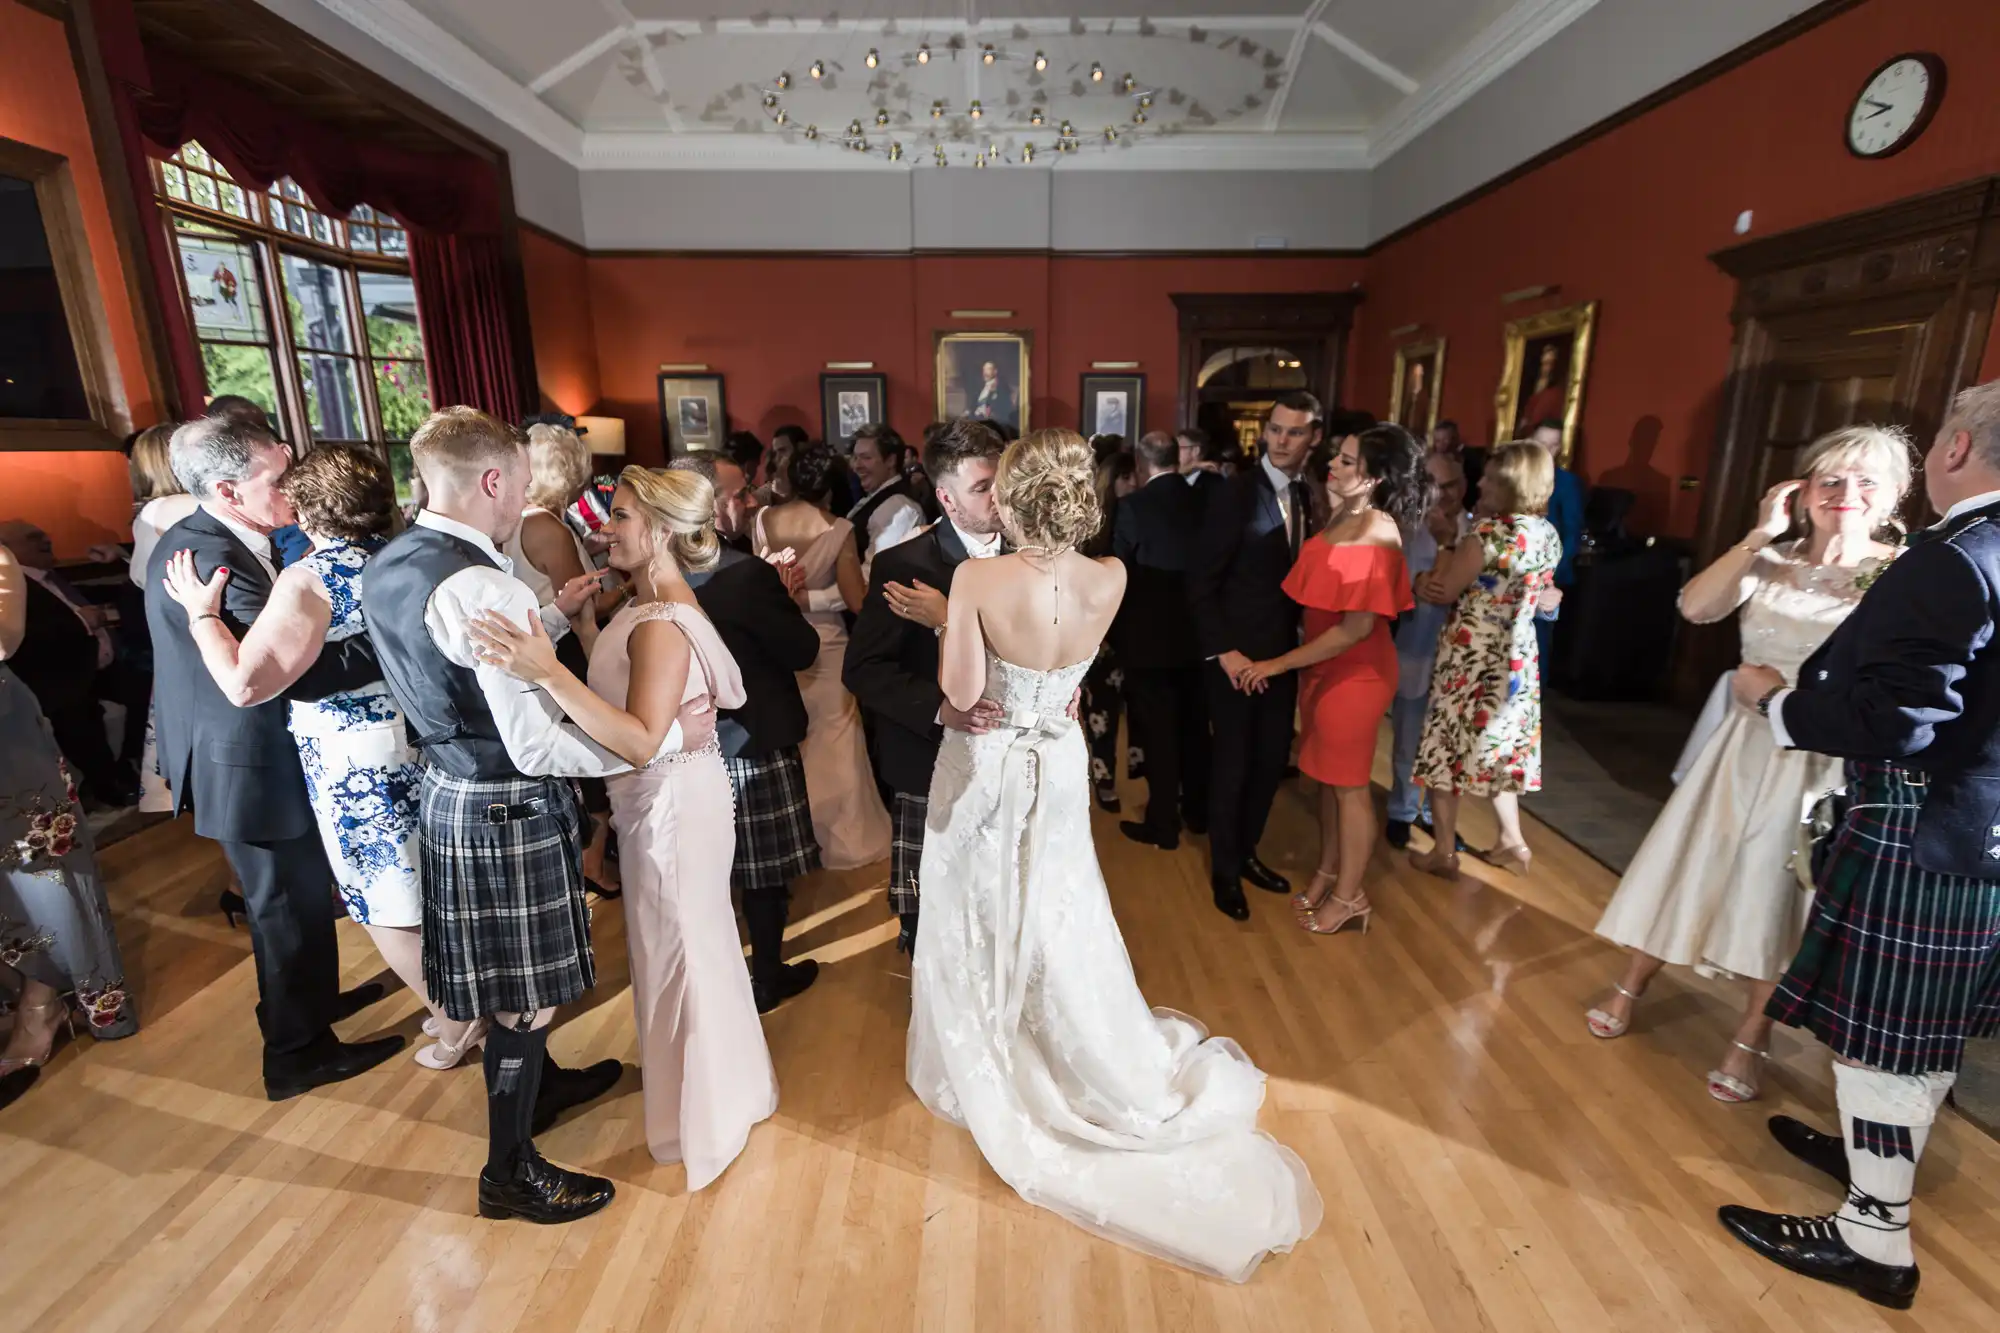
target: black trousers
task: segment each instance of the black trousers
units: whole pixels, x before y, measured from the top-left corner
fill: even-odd
[[[1272,678],[1261,695],[1237,692],[1219,666],[1211,661],[1203,666],[1213,730],[1209,829],[1212,874],[1221,877],[1238,878],[1247,860],[1255,854],[1290,757],[1297,691],[1295,673]]]
[[[319,835],[315,832],[304,837],[272,842],[222,842],[223,853],[242,884],[259,986],[258,1021],[263,1035],[267,1070],[330,1036],[330,1022],[339,991],[338,951],[335,933],[336,889]]]
[[[1145,753],[1148,800],[1144,823],[1155,835],[1177,835],[1186,816],[1205,817],[1209,807],[1211,755],[1208,700],[1205,691],[1202,663],[1176,668],[1126,668],[1125,695],[1133,741]]]
[[[89,793],[101,800],[115,802],[130,791],[133,775],[122,769],[107,740],[105,713],[94,693],[43,708],[58,746],[73,772]],[[144,720],[142,711],[140,722],[142,745]]]

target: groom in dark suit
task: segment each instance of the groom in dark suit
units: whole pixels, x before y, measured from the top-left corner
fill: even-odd
[[[1826,1216],[1787,1216],[1732,1205],[1721,1210],[1722,1224],[1751,1249],[1795,1272],[1850,1288],[1877,1304],[1907,1309],[1920,1278],[1909,1234],[1914,1181],[1933,1123],[1963,1061],[1965,1041],[2000,1032],[2000,380],[1960,393],[1924,461],[1925,491],[1944,517],[1890,564],[1849,616],[1802,666],[1795,690],[1772,668],[1746,662],[1733,676],[1735,700],[1768,716],[1777,744],[1846,759],[1838,820],[1815,876],[1816,892],[1804,940],[1766,1009],[1771,1018],[1819,1036],[1833,1054],[1839,1123],[1830,1135],[1783,1116],[1770,1120],[1771,1133],[1788,1152],[1833,1177],[1847,1192],[1841,1207]]]
[[[1272,892],[1288,892],[1290,883],[1257,859],[1257,847],[1290,756],[1297,687],[1294,673],[1271,678],[1262,693],[1249,693],[1237,684],[1252,661],[1280,655],[1298,646],[1302,612],[1281,588],[1304,541],[1315,529],[1311,497],[1301,474],[1322,433],[1322,407],[1313,395],[1295,392],[1272,407],[1262,436],[1263,456],[1231,477],[1209,500],[1189,587],[1199,653],[1207,662],[1207,688],[1213,732],[1209,827],[1213,900],[1218,910],[1240,922],[1250,916],[1241,881]]]
[[[978,421],[958,420],[934,429],[924,448],[924,468],[933,481],[945,517],[913,539],[877,553],[869,588],[853,629],[844,661],[843,682],[868,717],[878,778],[890,789],[894,834],[891,850],[890,905],[902,920],[899,948],[914,949],[920,896],[918,882],[932,773],[945,726],[980,734],[999,710],[986,701],[963,713],[945,701],[938,683],[938,645],[954,570],[962,561],[1000,554],[1001,532],[992,494],[993,475],[1003,446],[998,433]]]
[[[382,987],[372,984],[341,995],[334,925],[337,897],[288,721],[288,698],[316,698],[381,679],[367,634],[326,645],[317,661],[282,698],[238,708],[215,684],[194,641],[188,612],[165,593],[167,563],[181,550],[193,552],[197,576],[206,582],[219,567],[229,569],[220,616],[239,641],[266,604],[276,575],[270,532],[293,522],[292,507],[277,487],[292,455],[258,425],[206,417],[179,427],[170,445],[174,471],[201,507],[162,536],[148,564],[145,595],[155,659],[154,693],[159,760],[178,814],[193,808],[197,835],[218,841],[242,886],[256,966],[266,1095],[278,1101],[358,1074],[390,1057],[404,1045],[400,1036],[353,1044],[339,1042],[329,1025],[381,997]]]

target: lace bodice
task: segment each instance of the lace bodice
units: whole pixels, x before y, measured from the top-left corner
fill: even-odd
[[[1858,604],[1867,582],[1881,562],[1870,561],[1857,568],[1810,564],[1802,558],[1795,544],[1782,551],[1770,548],[1760,553],[1751,573],[1756,585],[1740,614],[1741,655],[1745,662],[1769,666],[1781,672],[1788,685],[1796,684],[1799,668]]]
[[[1031,670],[1001,658],[989,647],[987,651],[987,682],[982,697],[997,703],[1021,726],[1030,717],[1051,721],[1065,720],[1072,699],[1095,659],[1095,655],[1075,664],[1046,671]]]

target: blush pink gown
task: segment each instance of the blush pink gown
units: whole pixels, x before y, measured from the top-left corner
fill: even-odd
[[[712,1182],[740,1153],[753,1126],[775,1113],[777,1087],[737,929],[729,888],[736,833],[731,790],[715,739],[715,708],[740,706],[745,697],[737,666],[711,623],[692,605],[654,602],[622,608],[601,632],[592,655],[588,685],[608,702],[624,708],[630,681],[629,640],[636,626],[646,620],[670,620],[689,642],[693,656],[679,714],[684,750],[663,751],[644,767],[606,781],[619,842],[648,1146],[656,1161],[685,1163],[690,1191]]]

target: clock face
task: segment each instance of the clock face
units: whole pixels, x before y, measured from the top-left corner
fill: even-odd
[[[1916,138],[1926,124],[1942,90],[1942,65],[1912,54],[1889,61],[1869,80],[1854,103],[1847,126],[1847,142],[1851,151],[1861,157],[1882,157],[1898,151]]]

